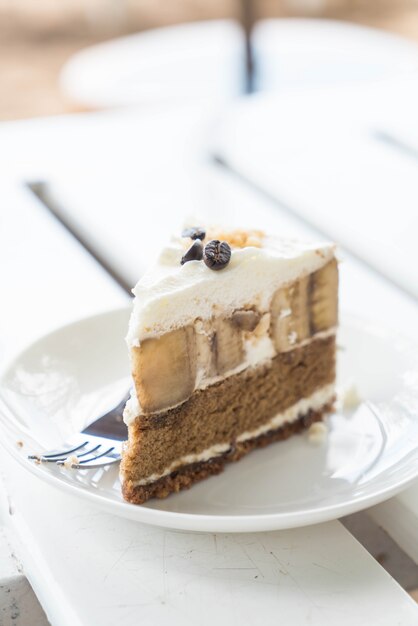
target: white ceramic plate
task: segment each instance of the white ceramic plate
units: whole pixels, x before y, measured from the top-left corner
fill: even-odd
[[[116,402],[126,390],[128,382],[128,361],[124,339],[129,311],[124,309],[82,320],[44,337],[17,357],[1,378],[1,392],[25,431],[0,438],[1,443],[30,471],[59,488],[100,506],[108,512],[147,523],[185,530],[239,532],[290,528],[337,518],[377,503],[397,493],[418,475],[418,349],[407,341],[368,323],[350,318],[343,319],[339,335],[338,372],[340,382],[355,381],[359,394],[379,410],[375,415],[364,402],[351,412],[333,414],[329,419],[329,433],[326,441],[319,445],[312,444],[305,433],[252,453],[238,463],[229,465],[222,474],[199,483],[190,490],[139,506],[126,503],[121,498],[117,467],[79,472],[30,463],[26,457],[34,448],[33,438],[51,447],[76,429],[80,429]],[[17,436],[23,441],[23,447],[16,446]]]

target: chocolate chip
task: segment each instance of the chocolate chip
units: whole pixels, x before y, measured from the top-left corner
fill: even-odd
[[[231,256],[231,249],[228,243],[217,240],[212,240],[205,245],[203,252],[203,259],[205,263],[210,269],[215,270],[220,270],[224,268],[229,263]]]
[[[232,321],[240,330],[253,332],[260,320],[261,314],[253,310],[238,310],[233,313],[232,317]]]
[[[181,265],[182,265],[190,261],[197,260],[199,261],[202,260],[203,252],[203,243],[198,238],[187,251],[184,255],[181,260]]]
[[[190,227],[183,230],[182,233],[182,237],[185,238],[190,238],[193,240],[199,239],[202,240],[206,237],[206,232],[202,227],[194,226],[195,227]]]

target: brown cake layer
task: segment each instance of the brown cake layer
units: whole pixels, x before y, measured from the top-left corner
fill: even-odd
[[[241,433],[256,429],[303,398],[308,397],[317,390],[333,382],[335,378],[335,336],[317,339],[304,346],[277,355],[268,364],[255,368],[250,368],[206,388],[195,391],[191,397],[179,406],[163,412],[139,416],[129,427],[129,441],[125,450],[121,467],[125,494],[133,493],[133,484],[153,474],[162,474],[167,467],[185,455],[198,454],[214,445],[236,440]]]
[[[275,430],[270,431],[253,439],[231,445],[231,449],[222,455],[213,458],[208,461],[195,463],[185,466],[150,484],[139,486],[135,486],[129,481],[124,482],[122,489],[123,496],[128,501],[135,504],[142,504],[152,498],[165,498],[171,493],[190,488],[195,483],[223,471],[227,463],[238,460],[254,449],[266,446],[271,443],[286,439],[292,435],[301,432],[307,428],[314,422],[322,420],[325,414],[332,410],[332,402],[318,411],[310,411],[293,422],[286,424]]]

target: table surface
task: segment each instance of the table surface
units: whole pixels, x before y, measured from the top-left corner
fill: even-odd
[[[148,112],[126,111],[5,124],[0,129],[0,167],[5,174],[0,184],[0,262],[4,303],[0,310],[0,349],[2,363],[32,339],[72,320],[127,303],[128,296],[79,241],[107,261],[124,281],[132,285],[165,235],[180,224],[184,215],[198,212],[202,217],[246,224],[262,223],[265,228],[292,235],[317,238],[322,226],[315,212],[291,211],[282,201],[283,187],[270,185],[268,197],[255,188],[260,184],[251,170],[232,172],[209,159],[207,147],[222,117],[218,105],[160,108]],[[0,456],[1,479],[0,520],[6,527],[25,572],[53,626],[85,626],[115,624],[163,624],[256,623],[277,624],[277,614],[288,624],[413,624],[418,622],[418,606],[338,521],[297,530],[243,535],[176,532],[149,527],[108,515],[40,482],[4,454]],[[366,262],[349,233],[341,241],[341,308],[389,326],[417,338],[417,300],[403,284],[370,257]],[[418,563],[418,484],[369,512]],[[49,202],[56,216],[32,193],[27,183],[48,181]],[[233,152],[227,132],[216,134],[216,152],[232,161]]]

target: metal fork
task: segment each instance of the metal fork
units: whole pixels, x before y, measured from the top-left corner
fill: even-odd
[[[61,449],[44,453],[28,455],[28,459],[40,463],[53,463],[75,469],[91,469],[100,468],[118,463],[121,458],[122,443],[127,437],[127,429],[122,419],[122,411],[129,396],[128,392],[118,405],[96,420],[82,431],[63,444]],[[1,403],[3,411],[9,418],[9,425],[13,425],[18,428],[18,423],[12,415],[11,410],[3,399]],[[28,430],[24,428],[20,428],[24,433]]]
[[[33,460],[38,463],[51,462],[74,469],[95,469],[119,463],[121,459],[122,442],[127,438],[127,430],[122,418],[123,409],[130,395],[129,391],[115,407],[100,417],[87,427],[78,435],[71,439],[64,449],[40,455],[29,455],[28,459]],[[82,435],[89,435],[88,440]]]
[[[103,467],[118,463],[121,459],[121,442],[110,442],[114,445],[109,446],[99,442],[100,438],[93,437],[83,441],[74,446],[77,441],[72,440],[73,447],[46,454],[34,455],[28,455],[28,460],[33,460],[38,463],[53,463],[73,469],[91,469]]]

